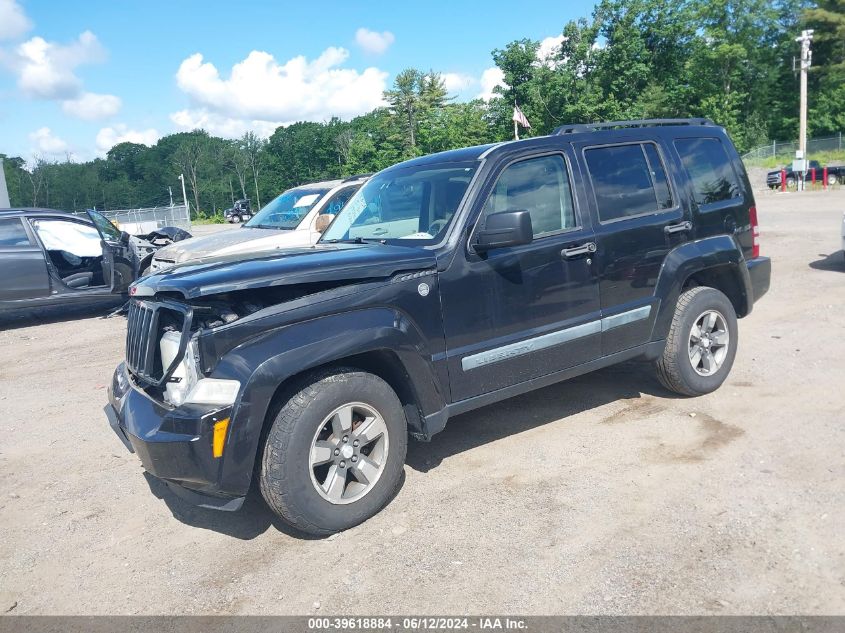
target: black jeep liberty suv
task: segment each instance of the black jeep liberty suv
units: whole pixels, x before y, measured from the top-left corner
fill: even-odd
[[[648,120],[565,126],[549,136],[449,151],[402,162],[373,176],[334,219],[315,246],[253,256],[200,260],[143,278],[131,286],[125,361],[116,368],[105,409],[113,430],[150,473],[199,506],[238,510],[255,480],[269,506],[292,526],[313,534],[328,534],[356,525],[382,509],[399,485],[409,435],[427,441],[454,415],[638,356],[655,362],[658,378],[667,389],[689,397],[712,392],[727,378],[738,347],[738,324],[769,287],[770,259],[760,256],[755,203],[744,167],[724,129],[707,120]]]

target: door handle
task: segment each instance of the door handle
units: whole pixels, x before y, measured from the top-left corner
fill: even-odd
[[[388,231],[385,229],[377,229],[372,232],[374,236],[375,235],[383,235],[387,233]]]
[[[664,226],[664,232],[667,234],[672,234],[682,232],[690,231],[692,228],[692,224],[689,220],[675,224]]]
[[[565,258],[571,258],[596,252],[597,248],[596,244],[593,242],[588,242],[583,244],[565,248],[561,252],[561,256]]]

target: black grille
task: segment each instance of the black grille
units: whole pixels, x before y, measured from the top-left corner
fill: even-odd
[[[168,379],[182,358],[190,335],[191,309],[187,306],[170,302],[152,302],[140,300],[131,300],[127,317],[126,364],[129,370],[137,377],[149,385],[160,385]],[[163,368],[158,344],[165,327],[172,327],[182,333],[178,355],[171,366]]]

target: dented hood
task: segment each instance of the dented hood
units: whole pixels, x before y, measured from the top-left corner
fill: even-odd
[[[311,248],[281,249],[268,256],[245,259],[243,255],[195,260],[143,278],[130,287],[130,296],[152,296],[159,292],[179,292],[187,299],[240,290],[307,283],[386,278],[400,272],[435,268],[436,260],[433,252],[421,248],[387,245],[379,243],[361,244],[319,244]]]
[[[242,227],[240,229],[224,231],[176,242],[159,250],[156,255],[156,260],[161,261],[179,263],[216,255],[227,255],[243,253],[258,253],[283,248],[311,246],[311,232],[307,230],[279,230]]]

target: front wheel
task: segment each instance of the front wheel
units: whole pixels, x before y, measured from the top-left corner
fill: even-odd
[[[690,289],[682,293],[678,300],[669,334],[663,354],[656,364],[657,376],[665,388],[682,395],[697,396],[715,391],[726,380],[734,361],[738,340],[738,329],[735,311],[729,299],[719,290],[703,286]]]
[[[288,523],[301,531],[317,535],[326,535],[353,527],[376,514],[391,498],[399,484],[407,450],[407,431],[405,417],[401,402],[388,384],[375,375],[351,369],[340,368],[318,374],[278,409],[269,432],[263,453],[259,483],[262,495],[272,510]]]
[[[834,186],[837,182],[837,176],[834,174],[828,174],[827,183],[830,186]]]

